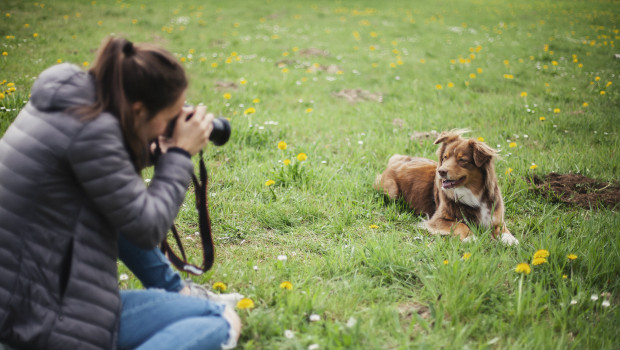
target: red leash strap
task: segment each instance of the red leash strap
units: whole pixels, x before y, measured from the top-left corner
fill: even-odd
[[[194,275],[200,275],[209,270],[213,266],[215,254],[213,240],[211,232],[211,223],[208,208],[208,198],[207,193],[208,181],[208,177],[202,150],[200,153],[199,175],[199,179],[194,175],[192,177],[195,189],[196,206],[199,216],[199,225],[203,255],[203,263],[201,267],[191,264],[187,260],[186,255],[179,235],[174,224],[171,229],[181,255],[181,258],[174,252],[166,240],[163,241],[160,248],[174,266],[181,271],[185,271]]]

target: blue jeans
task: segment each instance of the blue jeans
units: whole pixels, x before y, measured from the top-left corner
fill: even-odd
[[[117,343],[119,350],[129,349],[144,350],[167,350],[171,349],[186,350],[193,350],[222,349],[222,345],[228,342],[229,338],[230,327],[228,323],[222,316],[224,305],[215,303],[203,298],[198,298],[160,290],[132,290],[120,292],[122,305],[119,333]]]
[[[202,298],[198,298],[177,294],[185,286],[180,274],[172,269],[168,260],[159,249],[142,249],[127,241],[121,234],[118,241],[119,257],[142,283],[144,287],[158,289],[125,291],[120,291],[122,306],[118,342],[119,349],[146,349],[150,350],[185,349],[221,349],[223,344],[229,339],[229,324],[222,316],[224,306]]]
[[[153,288],[162,289],[172,292],[178,292],[185,286],[179,273],[173,270],[168,260],[160,250],[156,248],[152,249],[142,249],[134,245],[128,241],[120,233],[118,241],[119,258],[134,274],[141,282],[145,288]]]

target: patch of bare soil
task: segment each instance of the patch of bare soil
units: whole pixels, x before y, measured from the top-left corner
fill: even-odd
[[[336,92],[332,94],[334,97],[343,98],[350,102],[354,103],[362,101],[372,101],[381,103],[383,99],[382,93],[375,93],[360,89],[343,89],[343,90]]]
[[[414,141],[418,141],[421,145],[425,140],[434,140],[438,137],[439,133],[437,131],[433,130],[431,131],[425,132],[421,132],[415,131],[411,134],[410,139],[410,140]]]
[[[342,68],[334,64],[325,65],[317,64],[311,64],[307,62],[301,62],[297,60],[291,59],[285,59],[275,62],[276,67],[281,68],[292,66],[296,68],[305,69],[311,72],[319,71],[323,71],[329,74],[336,74],[342,70]]]
[[[299,55],[304,56],[319,56],[324,57],[329,56],[329,52],[328,51],[315,48],[309,48],[307,49],[303,49],[299,51]]]
[[[566,174],[550,173],[542,178],[537,176],[528,181],[534,188],[534,190],[553,200],[579,206],[588,209],[600,206],[604,206],[611,209],[617,209],[620,202],[620,187],[619,183],[603,182],[581,175],[575,174]]]
[[[234,82],[224,81],[216,81],[214,85],[217,90],[236,90],[238,89],[238,85]]]

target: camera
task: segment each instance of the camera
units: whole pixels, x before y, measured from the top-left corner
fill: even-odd
[[[213,129],[209,137],[209,139],[214,145],[219,146],[224,145],[229,140],[231,132],[231,127],[229,122],[226,118],[222,117],[218,117],[213,120]],[[178,118],[178,116],[169,122],[169,123],[164,134],[165,137],[171,137]],[[190,113],[186,118],[187,121],[192,118],[194,113]]]

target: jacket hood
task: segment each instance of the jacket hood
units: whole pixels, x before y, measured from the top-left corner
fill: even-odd
[[[30,102],[38,109],[44,111],[61,111],[71,107],[94,104],[96,96],[94,81],[90,75],[75,65],[67,63],[52,66],[41,73],[31,88],[31,95]]]

